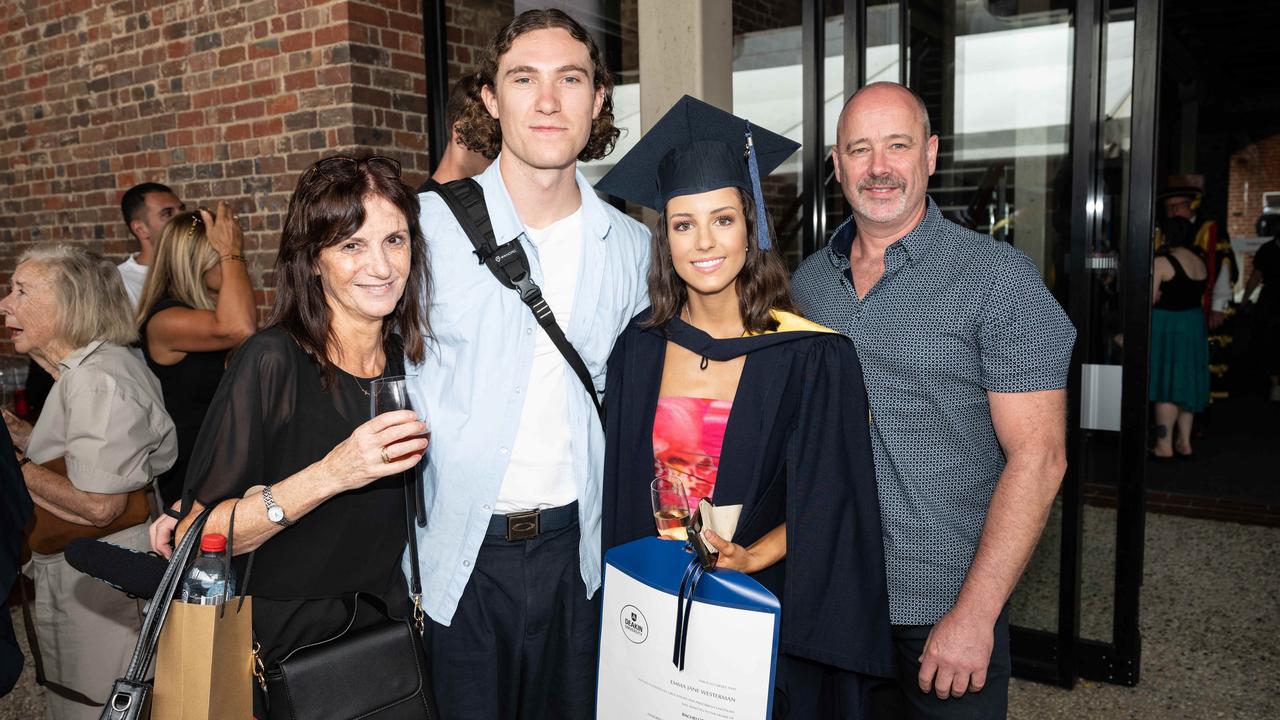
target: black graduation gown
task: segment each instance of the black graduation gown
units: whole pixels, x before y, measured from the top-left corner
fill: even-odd
[[[642,328],[648,310],[631,322],[618,341],[609,360],[605,398],[606,454],[603,493],[602,543],[604,549],[656,534],[648,492],[654,466],[652,434],[668,339],[714,361],[747,355],[725,433],[714,495],[716,505],[744,505],[734,541],[746,547],[786,520],[788,559],[753,576],[779,598],[782,608],[780,649],[786,653],[862,673],[892,678],[893,662],[880,519],[868,425],[868,409],[861,368],[851,340],[792,314],[774,312],[781,322],[779,331],[720,341],[676,318],[662,328]]]

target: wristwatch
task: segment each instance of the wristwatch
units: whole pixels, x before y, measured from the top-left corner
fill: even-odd
[[[266,507],[267,517],[270,521],[282,527],[288,527],[294,523],[287,518],[283,508],[275,503],[271,493],[270,484],[263,487],[262,494],[263,500]]]

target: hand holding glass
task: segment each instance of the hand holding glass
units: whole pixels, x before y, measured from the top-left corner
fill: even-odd
[[[654,479],[651,484],[651,500],[657,529],[660,536],[667,539],[686,541],[688,536],[687,531],[691,514],[684,484],[674,475],[667,473]]]
[[[371,416],[376,416],[383,413],[401,410],[414,410],[418,413],[419,419],[423,419],[423,410],[412,406],[409,399],[408,378],[402,375],[394,375],[377,378],[371,381],[369,392],[371,408]],[[390,458],[392,463],[403,458]],[[429,431],[423,435],[429,439]]]

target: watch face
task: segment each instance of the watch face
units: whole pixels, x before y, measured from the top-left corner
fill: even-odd
[[[284,518],[284,514],[283,509],[278,506],[273,506],[267,509],[267,515],[269,520],[275,523],[280,523]]]

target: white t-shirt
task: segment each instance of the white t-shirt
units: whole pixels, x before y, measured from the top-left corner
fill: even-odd
[[[501,514],[567,505],[578,498],[572,471],[572,434],[568,414],[568,391],[584,392],[570,383],[572,370],[546,333],[539,327],[536,333],[534,355],[519,426],[494,511]],[[526,228],[526,234],[536,248],[543,276],[540,288],[562,330],[569,327],[582,251],[582,212],[580,208],[572,214],[541,230]]]
[[[131,255],[124,261],[117,266],[130,300],[132,310],[136,313],[147,276],[148,266],[136,263],[136,253]]]

